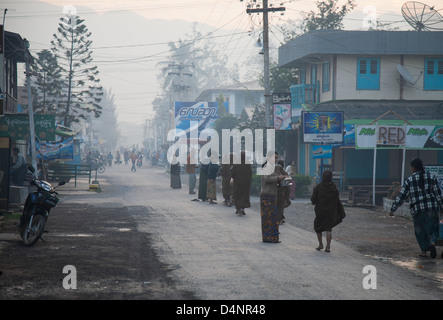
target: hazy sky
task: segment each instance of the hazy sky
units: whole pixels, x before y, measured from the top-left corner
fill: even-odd
[[[73,0],[69,1],[49,0],[18,0],[10,1],[0,0],[0,9],[8,8],[5,23],[5,29],[19,34],[30,41],[32,53],[49,48],[52,35],[56,31],[60,18],[70,11],[84,19],[88,28],[92,33],[94,60],[99,67],[102,86],[114,93],[119,119],[136,124],[141,124],[152,115],[152,100],[161,92],[157,85],[156,76],[159,70],[158,63],[167,60],[169,55],[167,42],[176,41],[191,29],[191,22],[198,22],[197,30],[205,34],[210,30],[214,38],[221,42],[220,51],[228,55],[231,63],[245,64],[252,57],[256,58],[258,50],[254,43],[262,29],[262,14],[247,15],[246,7],[250,0],[130,0],[126,1],[108,0]],[[375,16],[382,22],[401,29],[409,29],[401,15],[401,7],[405,0],[356,0],[357,6],[345,20],[345,29],[363,29],[368,17]],[[270,5],[286,7],[285,14],[275,13],[270,16],[271,32],[270,37],[276,50],[281,40],[281,35],[275,26],[287,23],[292,20],[301,20],[303,13],[316,9],[314,0],[275,1],[269,0]]]
[[[44,2],[56,5],[62,7],[71,5],[78,6],[85,6],[100,14],[111,11],[128,10],[133,11],[148,19],[181,19],[189,21],[195,21],[212,25],[218,27],[226,23],[230,20],[245,12],[246,5],[252,1],[246,0],[167,0],[129,0],[125,1],[109,0],[73,0],[69,1],[55,0],[43,0],[39,2]],[[401,6],[408,1],[402,0],[357,0],[357,10],[363,11],[365,7],[373,6],[379,16],[390,11],[395,12],[399,14]],[[282,0],[279,1],[269,0],[269,3],[279,7],[283,5],[287,9],[284,20],[290,17],[298,17],[300,13],[309,11],[315,9],[315,0],[294,0],[290,1]],[[347,1],[343,0],[338,3],[343,4]],[[257,0],[258,4],[263,1]],[[428,3],[430,6],[434,3]]]

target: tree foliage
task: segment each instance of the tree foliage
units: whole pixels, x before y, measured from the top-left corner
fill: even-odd
[[[343,19],[345,15],[355,8],[355,0],[347,0],[346,4],[338,7],[338,0],[325,0],[321,1],[316,1],[316,5],[318,9],[318,12],[310,11],[307,16],[303,23],[304,23],[303,28],[305,32],[317,30],[328,29],[343,29]]]
[[[101,132],[101,136],[104,137],[103,148],[108,151],[113,151],[116,147],[118,142],[119,136],[118,124],[117,119],[116,106],[114,100],[114,95],[112,91],[104,90],[103,100],[99,103],[102,108],[102,113],[99,119],[95,120],[101,124],[96,128]]]
[[[279,68],[277,63],[270,63],[269,70],[271,91],[280,93],[289,92],[289,87],[293,84],[297,84],[298,82],[297,70],[292,68]],[[260,84],[264,86],[264,78],[263,73],[260,77]]]
[[[266,113],[264,105],[262,104],[263,105],[258,105],[256,106],[250,119],[248,119],[245,121],[238,124],[238,127],[240,130],[249,129],[253,130],[266,128],[266,119],[265,115]]]
[[[62,83],[61,70],[58,64],[57,59],[50,50],[45,49],[39,52],[38,52],[36,57],[34,57],[30,72],[31,82],[31,86],[33,101],[33,107],[35,113],[42,114],[55,114],[57,111],[57,103],[61,96]]]
[[[220,53],[219,45],[211,39],[200,32],[196,31],[196,25],[194,25],[192,33],[185,35],[184,39],[180,39],[176,42],[170,42],[169,46],[171,54],[168,60],[158,64],[161,68],[157,78],[162,85],[164,92],[164,98],[156,99],[155,105],[169,105],[169,98],[173,101],[194,101],[201,92],[207,89],[211,89],[232,83],[234,79],[238,79],[238,68],[235,66],[231,68],[228,67],[228,57]]]
[[[337,6],[338,0],[323,0],[321,1],[316,1],[316,4],[318,11],[310,11],[307,15],[304,20],[298,23],[290,23],[291,27],[281,27],[281,31],[284,36],[285,41],[289,41],[303,33],[316,30],[329,29],[342,29],[344,16],[356,7],[355,0],[348,0],[343,6]],[[277,63],[270,63],[270,76],[271,92],[288,92],[291,85],[298,83],[297,74],[297,70],[295,69],[279,68]],[[263,73],[260,78],[261,83],[264,84]]]
[[[60,119],[66,127],[70,127],[71,123],[80,121],[80,119],[86,119],[86,115],[91,112],[98,118],[101,113],[101,107],[99,104],[103,95],[103,89],[100,83],[98,67],[93,64],[92,52],[90,49],[92,42],[90,39],[91,34],[85,24],[84,20],[75,15],[71,15],[61,18],[57,31],[53,36],[51,43],[51,48],[59,63],[63,79],[65,79],[63,86],[63,100],[60,104],[58,115]]]

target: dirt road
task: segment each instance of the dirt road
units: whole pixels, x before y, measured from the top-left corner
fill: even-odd
[[[131,177],[124,166],[109,169],[99,180],[103,193],[87,192],[87,184],[83,183],[76,188],[69,185],[60,190],[62,200],[49,217],[45,239],[30,248],[23,247],[14,235],[17,229],[9,222],[1,227],[0,240],[0,270],[4,273],[0,277],[0,299],[152,299],[157,300],[227,299],[439,299],[443,297],[441,289],[442,259],[419,259],[411,221],[400,217],[388,219],[384,213],[358,208],[346,208],[347,216],[342,224],[334,229],[332,250],[330,254],[315,251],[315,235],[312,231],[313,209],[308,201],[296,200],[286,212],[286,224],[280,227],[282,243],[277,247],[263,246],[260,240],[259,219],[256,200],[243,218],[237,217],[232,209],[219,204],[212,206],[206,203],[192,202],[185,184],[181,190],[170,190],[168,176],[158,169],[141,168]],[[374,264],[380,272],[379,292],[369,293],[360,288],[363,276],[361,266]],[[63,287],[63,282],[69,274],[63,272],[64,266],[74,266],[77,273],[77,290],[68,290]],[[282,274],[269,274],[265,266],[275,264],[282,270]],[[261,280],[267,276],[276,284],[269,288]]]

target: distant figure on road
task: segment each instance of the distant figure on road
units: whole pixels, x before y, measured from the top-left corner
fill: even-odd
[[[277,173],[279,175],[284,175],[285,179],[278,184],[277,193],[277,201],[278,219],[279,225],[285,223],[284,208],[288,207],[291,203],[289,198],[290,188],[290,187],[284,184],[284,183],[289,176],[287,172],[283,170],[284,166],[284,162],[282,160],[278,160],[276,167]]]
[[[421,159],[417,158],[410,163],[413,174],[405,181],[400,192],[392,205],[390,212],[390,217],[406,199],[409,194],[409,201],[410,211],[413,218],[415,235],[421,250],[420,256],[425,257],[428,250],[432,258],[436,258],[436,243],[439,233],[439,213],[443,208],[442,194],[435,176],[431,176],[429,172],[426,172]]]
[[[110,167],[112,166],[113,156],[111,152],[109,151],[107,156],[106,159],[107,157],[108,166]]]
[[[217,191],[216,186],[216,179],[219,173],[220,166],[216,162],[212,162],[215,160],[212,160],[208,165],[208,174],[207,179],[208,177],[207,184],[207,200],[208,198],[210,204],[216,204],[217,197],[216,196]],[[218,155],[214,155],[215,158]]]
[[[232,206],[233,198],[232,200],[233,194],[233,186],[231,183],[231,169],[233,165],[234,154],[230,153],[229,154],[225,154],[222,163],[220,167],[220,174],[222,181],[222,193],[224,200],[224,205],[230,207]]]
[[[233,179],[233,197],[234,203],[236,210],[236,215],[245,215],[244,209],[251,207],[250,200],[250,192],[252,181],[252,168],[251,164],[247,160],[245,151],[242,151],[240,156],[241,164],[233,164],[231,171],[231,176]]]
[[[319,245],[316,249],[319,250],[323,249],[322,232],[326,232],[326,239],[327,243],[325,248],[325,252],[330,252],[330,246],[332,238],[332,228],[341,223],[345,216],[345,212],[342,204],[339,198],[339,192],[336,186],[332,181],[332,171],[327,170],[322,173],[322,181],[314,187],[311,199],[312,204],[315,205],[315,212],[314,229],[317,234]]]
[[[177,160],[176,156],[174,154],[173,160],[170,167],[170,187],[174,189],[181,189],[181,185],[180,168],[180,164]]]
[[[199,181],[198,198],[199,200],[206,201],[207,199],[207,190],[208,170],[208,164],[201,163],[200,168]]]
[[[295,184],[296,168],[296,164],[295,160],[292,160],[285,170],[289,175],[292,179],[292,184],[290,187],[290,199],[293,200],[295,199]]]
[[[197,167],[195,155],[196,152],[193,148],[187,158],[186,171],[188,173],[189,179],[189,194],[195,194],[196,192],[194,191],[196,184],[196,174],[195,172]]]
[[[116,154],[116,159],[115,163],[117,164],[121,164],[121,156],[119,151],[117,149]]]
[[[131,172],[134,171],[135,173],[136,169],[136,162],[138,157],[134,150],[130,155],[130,158],[132,163]]]
[[[124,161],[126,166],[129,160],[129,155],[130,155],[128,150],[125,150],[124,153]]]

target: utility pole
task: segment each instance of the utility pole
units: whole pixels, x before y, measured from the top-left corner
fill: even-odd
[[[194,68],[193,64],[189,65],[184,64],[183,62],[177,63],[172,63],[167,66],[174,69],[168,73],[168,77],[173,75],[177,77],[175,78],[178,79],[178,83],[173,81],[171,86],[174,92],[179,94],[178,95],[179,99],[183,99],[185,95],[189,90],[191,86],[186,84],[186,80],[184,82],[185,76],[190,78],[194,75],[190,72],[185,72],[183,71],[187,68]]]
[[[6,7],[4,10],[3,19],[3,23],[0,27],[0,38],[1,36],[0,42],[1,40],[0,47],[0,69],[1,73],[0,78],[0,91],[1,95],[0,100],[0,116],[4,115],[6,108],[6,93],[5,62],[5,31],[4,26],[5,28],[5,22],[6,14],[8,9]]]
[[[37,176],[37,167],[36,154],[35,131],[34,114],[33,110],[32,97],[31,85],[30,72],[30,67],[32,60],[31,54],[28,52],[29,46],[29,41],[25,40],[27,50],[26,57],[26,81],[28,101],[28,109],[30,129],[30,145],[32,161],[32,166],[34,167],[35,171],[34,175]]]
[[[248,14],[257,13],[263,13],[263,39],[264,61],[264,75],[265,97],[265,123],[267,128],[273,127],[273,123],[271,123],[271,111],[271,100],[269,66],[269,31],[268,12],[286,11],[284,7],[268,7],[268,0],[263,0],[263,7],[261,8],[257,5],[255,0],[253,5],[249,5],[246,11]],[[252,7],[255,6],[255,8]]]

